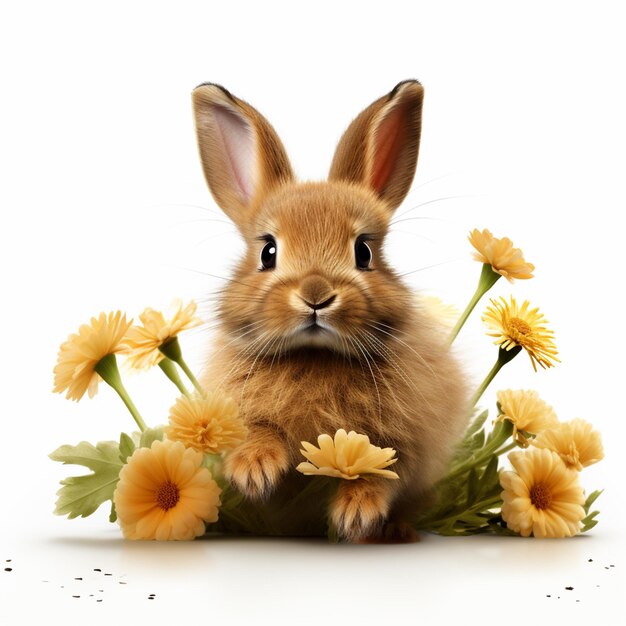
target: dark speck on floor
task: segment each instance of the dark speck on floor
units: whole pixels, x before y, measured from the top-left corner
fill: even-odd
[[[574,589],[572,586],[568,586],[564,588],[567,590],[570,591]]]

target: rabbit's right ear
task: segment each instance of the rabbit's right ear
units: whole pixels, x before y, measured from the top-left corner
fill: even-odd
[[[248,221],[256,204],[271,190],[283,183],[293,180],[293,172],[282,143],[268,121],[252,107],[234,96],[221,86],[213,84],[202,84],[193,91],[193,103],[200,156],[206,180],[217,203],[230,218],[240,227]]]
[[[352,122],[338,144],[330,170],[329,179],[347,181],[364,185],[374,191],[393,210],[399,206],[410,189],[416,168],[421,131],[421,116],[424,90],[417,80],[408,80],[400,83],[387,95],[375,101]]]

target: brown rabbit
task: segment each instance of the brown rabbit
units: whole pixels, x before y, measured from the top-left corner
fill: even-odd
[[[282,144],[272,127],[255,109],[220,86],[206,83],[194,89],[193,100],[200,154],[206,180],[217,203],[236,224],[248,247],[223,293],[219,309],[220,331],[205,377],[208,385],[220,385],[240,402],[240,411],[250,430],[248,440],[226,458],[225,476],[249,498],[264,500],[271,497],[286,500],[309,479],[295,472],[302,440],[314,442],[320,433],[334,434],[339,427],[367,434],[375,445],[397,449],[399,460],[394,467],[401,480],[371,477],[341,482],[327,512],[341,538],[352,542],[387,537],[391,528],[403,529],[399,540],[415,539],[403,522],[417,512],[427,491],[441,475],[453,445],[465,423],[467,409],[464,379],[444,340],[416,305],[413,293],[384,261],[383,244],[391,217],[408,192],[414,176],[420,138],[423,87],[415,80],[400,82],[390,93],[375,101],[353,121],[338,144],[327,182],[297,182]],[[313,503],[311,511],[299,511],[304,516],[321,514]]]

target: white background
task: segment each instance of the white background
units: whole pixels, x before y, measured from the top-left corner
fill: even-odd
[[[2,623],[19,624],[38,617],[51,623],[108,622],[241,619],[279,624],[483,621],[510,623],[617,623],[624,610],[623,503],[624,408],[623,326],[624,94],[623,65],[626,51],[619,3],[535,2],[318,2],[314,3],[70,2],[3,4],[0,20],[0,268],[2,280],[2,409],[0,581]],[[119,307],[136,316],[144,306],[164,306],[174,297],[197,298],[208,321],[223,281],[205,274],[225,276],[240,247],[237,236],[210,198],[198,163],[189,93],[201,81],[219,82],[264,112],[282,137],[301,178],[323,178],[342,130],[361,109],[405,78],[419,78],[426,90],[420,163],[412,191],[399,212],[422,218],[399,223],[389,239],[388,254],[400,273],[435,266],[406,276],[412,285],[462,307],[473,291],[480,267],[471,260],[465,234],[475,226],[511,237],[537,267],[535,279],[510,286],[501,279],[492,294],[528,298],[546,314],[555,333],[563,364],[535,374],[523,354],[503,371],[496,386],[537,389],[563,419],[585,417],[603,432],[607,459],[582,475],[586,489],[607,488],[598,502],[601,523],[587,536],[561,542],[495,538],[443,539],[430,536],[412,546],[327,546],[322,542],[231,539],[167,545],[124,543],[102,509],[89,519],[68,521],[51,515],[58,481],[72,470],[52,463],[46,455],[62,443],[115,438],[133,423],[109,388],[76,405],[50,393],[57,346],[92,315]],[[131,394],[150,423],[162,422],[175,393],[157,371],[125,379]],[[486,373],[496,355],[476,316],[465,330],[458,347],[475,383]],[[200,369],[211,339],[206,329],[184,336],[183,345],[196,371]],[[484,403],[493,404],[495,389],[489,390]]]

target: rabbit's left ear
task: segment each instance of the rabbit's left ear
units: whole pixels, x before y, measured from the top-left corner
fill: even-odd
[[[254,208],[264,196],[283,183],[293,180],[292,169],[283,146],[275,131],[265,118],[249,104],[237,98],[224,88],[215,84],[202,84],[193,91],[193,103],[200,156],[206,180],[217,203],[230,218],[242,229],[248,224],[254,213]]]
[[[424,89],[415,79],[399,83],[389,94],[377,100],[367,108],[351,123],[338,144],[329,173],[329,180],[341,180],[363,184],[371,189],[387,202],[392,210],[399,206],[410,189],[416,169],[421,130],[421,116]]]

